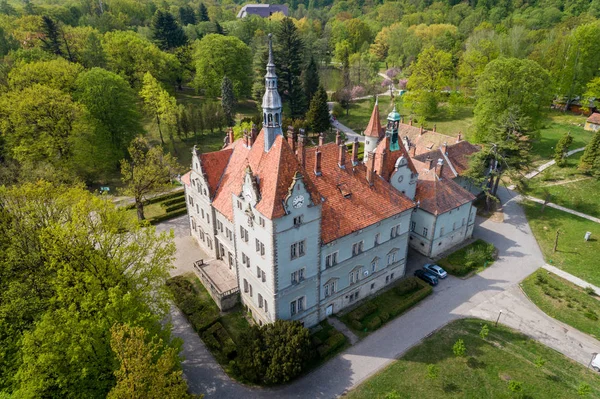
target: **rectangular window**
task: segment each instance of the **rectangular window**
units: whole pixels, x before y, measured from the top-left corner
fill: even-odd
[[[205,210],[201,209],[201,215],[204,220],[205,214],[204,216],[204,211]]]
[[[330,286],[328,283],[326,286],[325,284],[324,295],[325,297],[329,297],[330,295]]]
[[[196,204],[197,215],[198,214],[200,213],[200,209],[198,204]]]
[[[453,222],[453,231],[456,230],[456,222]]]
[[[266,274],[263,270],[262,273],[262,282],[266,282]]]
[[[395,262],[396,261],[397,251],[394,251],[387,255],[387,264],[388,266]]]
[[[363,241],[359,241],[361,242],[355,243],[353,245],[352,253],[354,257],[355,256],[363,252]]]
[[[423,230],[423,236],[426,237],[427,237],[428,233],[428,229],[424,227]]]
[[[249,287],[248,283],[246,279],[244,279],[243,282],[244,288],[244,292],[247,293],[248,293],[249,289]]]
[[[255,239],[256,252],[259,252],[260,250],[260,241],[257,239]]]
[[[259,217],[259,225],[263,227],[265,226],[265,222],[263,218],[261,217]]]
[[[333,265],[337,264],[337,258],[338,252],[335,252],[326,256],[326,260],[325,264],[326,268],[328,267],[335,266]]]
[[[193,206],[193,199],[191,195],[190,196],[189,194],[188,199],[189,204]]]
[[[380,235],[378,232],[375,236],[374,241],[374,246],[375,246],[379,245],[379,241]]]
[[[300,282],[304,280],[304,275],[305,269],[303,268],[298,271],[298,278]]]
[[[249,257],[242,253],[242,263],[246,265],[247,268],[251,267],[250,266],[250,261]]]
[[[248,232],[244,227],[240,226],[240,237],[244,242],[248,242],[249,236],[248,237]]]
[[[401,225],[397,225],[396,228],[396,236],[399,236],[400,235],[400,231]]]
[[[440,230],[440,236],[443,236],[444,234],[444,227],[441,227]]]
[[[410,223],[410,231],[413,232],[415,231],[416,226],[416,222],[412,221]]]
[[[371,271],[374,272],[376,271],[378,263],[378,259],[374,259],[371,263]]]
[[[291,284],[297,284],[298,282],[298,273],[299,272],[295,271],[291,273]]]
[[[237,202],[237,206],[239,210],[242,210],[242,205],[241,201],[238,200]]]
[[[305,241],[303,240],[298,242],[291,245],[290,256],[291,254],[291,259],[295,259],[297,258],[305,255]]]
[[[261,294],[258,294],[258,304],[259,308],[262,308],[263,306],[263,298]]]
[[[260,280],[262,274],[261,271],[261,270],[258,266],[256,268],[257,272],[257,276]]]
[[[290,313],[293,317],[296,313],[296,301],[292,301],[290,304]]]
[[[210,217],[207,212],[207,223],[210,224]]]
[[[293,221],[294,225],[295,226],[297,227],[301,225],[303,221],[303,217],[301,214],[300,216],[294,217]]]
[[[252,297],[253,295],[253,289],[251,284],[249,284],[249,296]]]
[[[302,297],[297,300],[297,306],[298,312],[300,312],[304,310],[304,301],[305,297]]]
[[[264,302],[264,309],[265,313],[268,313],[268,307],[266,299]]]

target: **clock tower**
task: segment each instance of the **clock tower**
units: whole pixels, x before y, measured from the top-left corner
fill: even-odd
[[[390,146],[389,151],[398,151],[400,148],[398,141],[399,135],[400,114],[396,111],[396,106],[394,105],[393,111],[389,113],[387,119],[386,136],[390,138]]]
[[[264,149],[267,153],[274,143],[276,135],[282,135],[281,122],[282,124],[282,104],[280,96],[277,89],[277,76],[275,72],[275,65],[273,60],[272,43],[272,34],[269,34],[269,56],[266,68],[267,72],[265,76],[265,92],[262,101],[264,140]]]

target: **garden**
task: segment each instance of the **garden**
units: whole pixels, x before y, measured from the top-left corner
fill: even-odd
[[[423,341],[389,366],[346,395],[349,399],[372,398],[398,399],[403,398],[555,398],[600,397],[600,380],[592,371],[549,348],[508,327],[488,325],[486,321],[475,319],[463,319],[451,323]]]
[[[340,319],[352,330],[359,336],[363,337],[376,330],[389,321],[403,313],[432,293],[432,289],[428,284],[417,278],[410,276],[399,281],[395,286],[367,301],[356,308],[340,316]]]
[[[571,283],[543,269],[539,270],[527,278],[521,284],[522,289],[533,303],[550,316],[579,330],[600,339],[600,325],[598,321],[600,316],[600,302],[591,288],[585,289]]]
[[[560,210],[548,207],[542,208],[541,204],[524,201],[522,205],[533,233],[547,262],[592,284],[600,287],[600,271],[598,267],[598,255],[600,251],[600,224],[568,213]],[[586,232],[592,232],[591,237],[587,242],[584,238]],[[557,242],[556,251],[554,249]]]
[[[185,193],[184,190],[177,190],[177,191],[162,195],[157,196],[149,199],[144,202],[144,214],[146,218],[151,224],[156,224],[183,215],[187,213]],[[137,212],[135,203],[127,206],[125,208],[132,216],[137,218]]]
[[[478,239],[472,243],[454,252],[446,257],[439,260],[438,265],[445,269],[448,273],[459,277],[463,277],[482,270],[487,267],[491,266],[497,256],[497,251],[493,244]]]

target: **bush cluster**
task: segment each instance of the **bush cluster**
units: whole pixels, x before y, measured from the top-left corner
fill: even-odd
[[[330,335],[325,342],[318,345],[317,344],[320,340],[316,337],[313,338],[313,342],[316,346],[317,352],[320,358],[323,359],[327,358],[330,354],[334,353],[346,343],[347,339],[343,334],[334,329],[330,330]]]
[[[219,314],[212,309],[206,308],[198,295],[198,291],[191,281],[182,276],[177,276],[167,280],[167,285],[173,294],[175,302],[178,307],[186,316],[188,320],[192,325],[196,332],[200,333],[205,330],[218,320]]]
[[[492,262],[495,258],[496,254],[496,250],[493,244],[481,240],[477,240],[464,248],[458,250],[447,257],[439,261],[439,263],[448,273],[458,276],[464,276],[482,266],[487,262]]]

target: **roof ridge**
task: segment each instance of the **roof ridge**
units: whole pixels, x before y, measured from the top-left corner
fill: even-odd
[[[458,177],[458,174],[452,163],[449,158],[447,154],[443,151],[443,147],[440,147],[439,149],[444,159],[445,159],[453,173],[454,173],[455,177]]]

